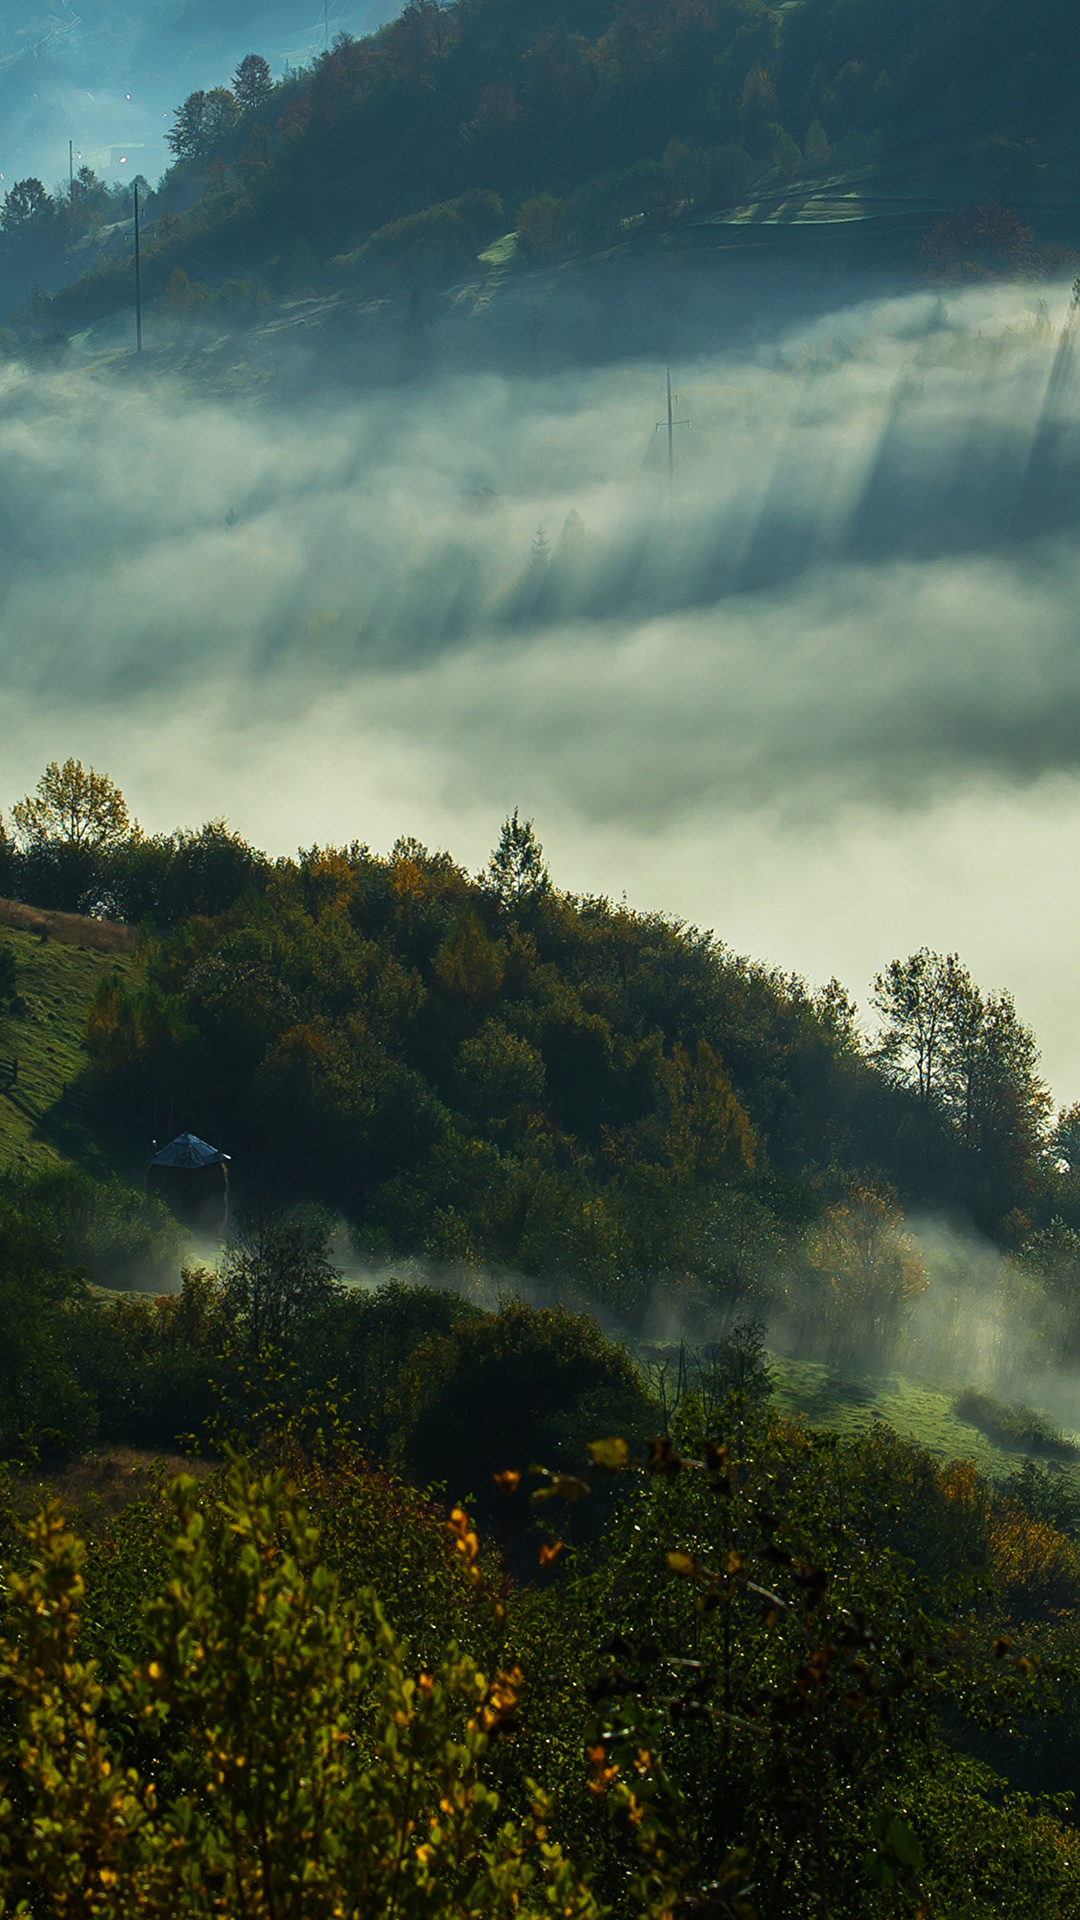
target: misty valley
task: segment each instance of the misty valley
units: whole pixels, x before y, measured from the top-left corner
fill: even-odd
[[[386,0],[12,1],[0,31],[0,1915],[60,1920],[1080,1920],[1080,910],[1080,221],[1074,126],[1080,47],[1066,0]]]

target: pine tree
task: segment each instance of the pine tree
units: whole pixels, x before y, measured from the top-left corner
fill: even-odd
[[[268,63],[261,55],[248,54],[240,63],[233,78],[233,90],[240,114],[245,117],[255,112],[266,103],[273,91],[273,81]]]
[[[520,821],[519,810],[515,809],[513,814],[504,821],[497,847],[493,851],[483,877],[485,885],[507,905],[548,894],[551,890],[550,876],[531,820]]]

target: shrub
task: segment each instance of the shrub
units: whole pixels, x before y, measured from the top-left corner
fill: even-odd
[[[7,940],[0,938],[0,1002],[9,1005],[18,994],[18,965],[15,950]]]
[[[491,1480],[495,1468],[550,1456],[563,1464],[581,1456],[587,1438],[599,1431],[643,1432],[651,1406],[639,1373],[623,1349],[607,1343],[594,1319],[557,1307],[536,1310],[515,1299],[494,1315],[459,1317],[445,1333],[429,1335],[414,1351],[398,1388],[393,1457],[414,1479],[445,1482],[453,1497],[474,1496],[488,1512],[498,1503]]]
[[[370,1590],[349,1601],[319,1553],[318,1532],[286,1491],[285,1474],[251,1475],[236,1465],[209,1510],[190,1479],[174,1483],[171,1564],[149,1610],[142,1655],[105,1686],[78,1644],[86,1552],[53,1511],[33,1527],[30,1573],[8,1569],[0,1658],[0,1762],[5,1822],[0,1848],[0,1900],[6,1909],[132,1918],[239,1913],[295,1920],[342,1914],[429,1920],[549,1914],[600,1920],[596,1903],[544,1830],[544,1801],[537,1789],[525,1819],[499,1823],[499,1798],[483,1780],[487,1750],[512,1718],[522,1678],[517,1670],[486,1677],[469,1658],[448,1647],[430,1672],[414,1673]],[[116,1732],[139,1727],[139,1765],[124,1766]]]
[[[12,1204],[10,1193],[0,1188],[0,1459],[23,1458],[80,1449],[90,1442],[97,1426],[94,1400],[80,1383],[70,1355],[70,1315],[86,1294],[82,1278],[66,1261],[54,1231],[40,1214],[34,1217]]]

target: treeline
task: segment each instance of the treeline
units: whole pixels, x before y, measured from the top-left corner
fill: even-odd
[[[6,831],[0,820],[0,897],[19,900],[46,909],[135,924],[147,920],[162,931],[176,926],[192,915],[217,915],[232,906],[249,888],[258,891],[274,864],[221,822],[209,822],[199,829],[152,836],[136,834],[102,844],[97,842],[79,844],[60,837],[22,840]]]
[[[147,181],[140,174],[131,181],[111,183],[100,180],[89,166],[80,166],[71,183],[50,193],[44,183],[33,176],[17,181],[7,190],[0,211],[0,296],[5,314],[28,301],[34,289],[50,289],[75,276],[118,258],[129,273],[134,188],[138,187],[144,206],[151,193]],[[13,345],[11,335],[0,337],[0,351]]]
[[[622,1348],[606,1344],[593,1320],[559,1308],[533,1312],[517,1300],[490,1314],[455,1292],[390,1282],[374,1293],[347,1287],[330,1259],[325,1221],[309,1212],[249,1219],[233,1236],[217,1270],[191,1265],[173,1292],[184,1239],[160,1203],[68,1168],[0,1175],[0,1460],[55,1459],[112,1443],[151,1448],[213,1447],[231,1435],[253,1440],[274,1420],[333,1417],[349,1440],[423,1485],[439,1479],[457,1497],[482,1497],[491,1486],[488,1457],[510,1451],[548,1457],[569,1469],[590,1420],[617,1425],[640,1440],[653,1410],[643,1379]],[[115,1287],[143,1290],[111,1295],[93,1291],[87,1276],[104,1273]]]
[[[488,194],[531,251],[611,245],[641,224],[721,207],[797,176],[886,165],[989,203],[1023,202],[1073,178],[1074,157],[1065,135],[1076,79],[1071,13],[1064,0],[991,11],[971,0],[944,11],[925,0],[851,8],[836,0],[770,8],[760,0],[711,0],[690,10],[672,0],[646,7],[638,0],[576,0],[569,10],[538,0],[508,12],[491,0],[412,0],[399,17],[363,41],[343,36],[308,69],[273,82],[264,61],[249,55],[229,85],[196,92],[179,109],[169,138],[177,157],[152,211],[160,216],[146,247],[147,293],[164,298],[172,277],[263,275],[278,290],[369,278],[377,264],[412,285],[468,265],[457,247],[447,254],[436,237],[447,208],[469,193]],[[129,300],[129,262],[104,262],[39,309],[52,326],[81,326]],[[378,233],[377,262],[362,249]]]

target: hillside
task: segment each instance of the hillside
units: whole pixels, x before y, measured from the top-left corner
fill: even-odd
[[[96,1914],[205,1920],[205,1887],[224,1865],[257,1884],[245,1809],[281,1776],[280,1719],[303,1720],[330,1776],[317,1813],[296,1806],[294,1741],[273,1832],[296,1918],[311,1914],[311,1832],[322,1833],[341,1912],[451,1920],[463,1912],[666,1920],[680,1903],[723,1920],[892,1919],[900,1910],[1077,1920],[1080,1846],[1062,1786],[1080,1752],[1080,1441],[1018,1400],[1066,1408],[1080,1351],[1080,1109],[1052,1120],[1033,1039],[1007,995],[983,993],[956,957],[921,951],[882,969],[872,1040],[836,981],[817,992],[680,923],[557,889],[530,824],[512,815],[481,874],[406,839],[382,857],[357,843],[270,861],[221,825],[147,840],[102,775],[87,805],[113,832],[76,841],[26,832],[58,792],[89,789],[75,762],[48,770],[3,849],[7,879],[58,904],[7,903],[0,976],[21,1066],[2,1113],[13,1150],[0,1173],[0,1451],[21,1471],[1,1479],[0,1780],[15,1810],[0,1858],[0,1897],[32,1890],[59,1913],[72,1885],[120,1889]],[[144,1137],[156,1115],[225,1140],[237,1174],[232,1238],[201,1265],[159,1203],[107,1177],[109,1122]],[[72,1724],[103,1778],[141,1793],[139,1821],[115,1820],[116,1794],[55,1789]],[[477,1777],[476,1821],[430,1883],[414,1810],[442,1846],[466,1756]],[[65,912],[88,891],[142,922],[135,953],[100,951],[131,936]],[[25,1527],[25,1511],[55,1489],[77,1514],[85,1548],[52,1516]],[[522,1832],[543,1814],[543,1853],[517,1901]],[[405,1752],[403,1796],[357,1828]],[[344,1285],[330,1249],[348,1236],[363,1283]],[[385,1738],[366,1668],[377,1652],[387,1686]],[[373,1889],[362,1863],[387,1857],[393,1871]],[[71,1108],[60,1090],[86,1075],[86,1103]],[[163,1485],[196,1447],[200,1471]],[[404,1252],[412,1284],[388,1277]]]
[[[0,1163],[31,1170],[67,1159],[99,1174],[131,1157],[107,1127],[107,1115],[85,1086],[89,1063],[84,1044],[87,1009],[102,982],[116,972],[125,973],[132,964],[127,953],[103,951],[89,943],[104,931],[97,922],[84,923],[83,944],[69,936],[80,933],[77,916],[39,915],[44,927],[59,920],[64,938],[3,924],[5,903],[0,903],[0,946],[15,957],[17,1002],[0,1012]]]
[[[968,0],[944,12],[919,0],[851,8],[832,0],[768,7],[759,0],[712,0],[699,7],[579,0],[570,10],[537,0],[506,8],[491,0],[413,1],[398,19],[363,41],[342,36],[309,67],[277,81],[254,55],[232,77],[213,75],[179,107],[169,138],[177,159],[146,208],[144,288],[163,316],[200,317],[218,309],[242,324],[266,299],[356,285],[370,298],[418,298],[424,289],[464,277],[490,242],[514,230],[524,259],[598,252],[665,232],[716,245],[707,225],[719,209],[746,208],[721,237],[728,248],[772,220],[796,229],[809,194],[816,245],[827,231],[862,235],[913,270],[928,256],[947,271],[1010,272],[1056,263],[1075,240],[1076,156],[1067,132],[1078,67],[1071,11],[1062,0],[993,8]],[[89,175],[66,202],[12,190],[3,215],[0,263],[11,305],[31,282],[55,289],[91,256],[78,282],[36,303],[38,325],[71,333],[131,304],[131,260],[118,206]]]

